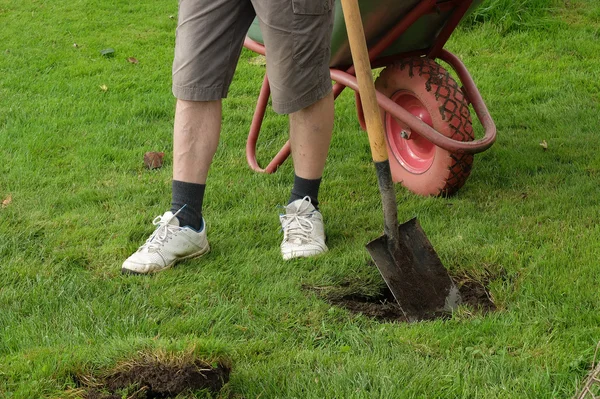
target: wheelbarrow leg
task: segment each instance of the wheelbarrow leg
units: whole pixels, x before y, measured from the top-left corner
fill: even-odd
[[[247,162],[252,169],[258,172],[273,173],[289,156],[291,152],[289,141],[283,146],[279,152],[268,165],[265,169],[261,168],[258,163],[256,156],[256,146],[258,138],[264,118],[270,95],[270,88],[267,75],[265,75],[256,106],[247,140],[246,149]]]
[[[274,173],[280,165],[282,165],[291,153],[291,146],[288,139],[277,154],[265,168],[260,167],[257,160],[256,153],[256,146],[268,104],[270,93],[270,88],[267,74],[265,76],[257,102],[250,129],[246,145],[246,155],[249,166],[255,171],[265,173]],[[339,96],[346,86],[342,84],[336,84],[333,88],[334,99]]]

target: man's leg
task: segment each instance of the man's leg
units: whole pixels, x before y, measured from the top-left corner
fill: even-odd
[[[193,101],[177,100],[174,129],[174,140],[172,209],[153,223],[158,227],[142,247],[125,261],[121,270],[126,273],[143,274],[164,270],[180,260],[203,255],[209,251],[209,247],[202,215],[202,205],[207,174],[219,141],[221,122],[221,100],[209,101]]]
[[[156,218],[153,223],[157,228],[141,247],[123,263],[122,272],[144,274],[163,270],[182,260],[202,255],[209,251],[202,211],[202,204],[208,171],[218,145],[221,125],[221,99],[226,97],[242,48],[245,35],[255,15],[251,1],[227,0],[180,0],[173,70],[173,94],[178,98],[175,117],[174,142],[173,188],[171,210]]]
[[[333,129],[333,95],[329,69],[330,49],[334,18],[334,0],[306,0],[300,1],[278,0],[251,0],[260,21],[267,56],[267,71],[271,89],[273,109],[278,113],[290,115],[290,133],[291,149],[296,176],[288,205],[280,219],[284,236],[281,246],[282,255],[284,259],[317,255],[327,251],[322,216],[318,209],[318,193]]]
[[[306,0],[300,1],[278,0],[252,0],[260,22],[267,55],[267,71],[271,88],[273,109],[278,113],[290,115],[290,141],[295,173],[294,184],[285,212],[280,218],[284,237],[280,248],[284,259],[317,255],[327,251],[322,216],[318,208],[318,194],[332,133],[334,112],[331,79],[328,65],[331,51],[331,37],[334,19],[334,0]]]

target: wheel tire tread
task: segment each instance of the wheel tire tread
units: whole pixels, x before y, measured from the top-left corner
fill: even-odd
[[[411,79],[417,76],[424,81],[425,90],[433,93],[438,103],[438,111],[442,119],[446,121],[451,130],[450,138],[460,141],[474,141],[474,136],[468,101],[455,79],[443,67],[433,60],[425,57],[411,57],[387,66],[378,79],[386,79],[388,75],[403,71],[408,67],[408,75]],[[473,155],[460,152],[450,153],[452,163],[449,168],[450,174],[443,186],[439,188],[438,196],[451,196],[461,188],[469,177],[474,159]]]

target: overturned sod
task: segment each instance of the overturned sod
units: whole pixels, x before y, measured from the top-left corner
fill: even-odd
[[[77,394],[81,397],[87,399],[117,399],[125,397],[132,399],[161,398],[175,398],[182,394],[204,391],[216,393],[228,382],[231,369],[229,365],[219,362],[211,364],[198,359],[177,361],[166,361],[157,357],[145,356],[141,359],[120,364],[113,370],[103,373],[99,376],[75,376],[74,381],[77,387]]]

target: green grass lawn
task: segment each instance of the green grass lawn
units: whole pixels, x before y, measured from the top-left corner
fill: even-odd
[[[320,197],[331,252],[316,259],[282,262],[279,252],[278,206],[286,202],[294,172],[289,161],[274,175],[254,174],[245,163],[245,142],[264,68],[251,61],[256,55],[244,50],[224,111],[222,140],[211,171],[205,204],[212,253],[155,276],[122,276],[120,264],[154,230],[150,221],[169,207],[174,99],[169,91],[177,2],[0,0],[0,201],[6,203],[0,209],[0,398],[56,398],[75,388],[74,376],[98,373],[146,353],[187,353],[232,364],[231,380],[220,396],[240,398],[568,398],[574,395],[591,366],[600,336],[600,138],[600,3],[588,0],[571,1],[550,13],[543,23],[507,31],[491,23],[475,24],[457,31],[446,47],[460,56],[469,68],[498,126],[498,140],[492,148],[476,157],[471,177],[454,198],[421,198],[397,187],[400,220],[417,216],[450,273],[486,283],[498,310],[485,314],[463,306],[450,319],[410,324],[381,322],[330,304],[309,287],[351,287],[357,294],[374,295],[383,284],[363,245],[381,234],[383,221],[367,137],[356,121],[353,93],[347,92],[336,102],[336,127]],[[259,150],[259,161],[266,163],[285,141],[288,121],[269,110]],[[164,168],[147,171],[142,162],[145,151],[165,151]],[[116,49],[112,59],[99,54],[105,48]]]

